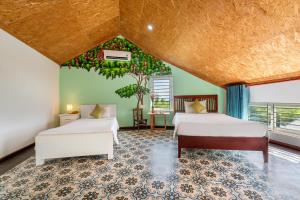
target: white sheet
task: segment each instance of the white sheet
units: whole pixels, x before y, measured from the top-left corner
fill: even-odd
[[[267,132],[267,126],[260,123],[243,120],[235,118],[229,116],[224,114],[214,113],[201,114],[185,113],[176,113],[173,119],[173,124],[175,127],[174,134],[174,138],[176,133],[179,135],[196,136],[204,136],[227,137],[262,137],[266,136]]]
[[[103,118],[99,119],[79,119],[62,126],[55,128],[49,129],[41,132],[37,135],[47,135],[52,134],[50,135],[70,134],[74,134],[95,133],[110,133],[110,131],[113,135],[114,141],[118,144],[117,132],[119,128],[119,126],[116,118]]]

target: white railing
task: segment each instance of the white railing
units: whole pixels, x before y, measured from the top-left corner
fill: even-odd
[[[279,132],[281,131],[293,133],[300,135],[300,104],[273,103],[251,103],[249,106],[249,112],[248,119],[252,121],[255,121],[267,124],[270,130],[273,131]]]

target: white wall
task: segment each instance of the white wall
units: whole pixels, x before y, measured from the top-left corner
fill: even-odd
[[[250,86],[250,102],[279,103],[300,103],[300,80],[293,80],[295,81],[290,81],[268,84],[254,86]],[[300,137],[293,134],[286,133],[282,131],[278,131],[276,132],[272,132],[270,135],[271,139],[285,143],[300,147]]]
[[[276,83],[253,86],[250,86],[250,102],[262,102],[283,103],[300,103],[300,80],[296,80],[292,81],[289,81]]]
[[[7,33],[0,28],[0,116],[0,158],[1,158],[34,142],[35,135],[40,131],[56,125],[57,121],[57,116],[59,108],[59,66],[49,59]]]

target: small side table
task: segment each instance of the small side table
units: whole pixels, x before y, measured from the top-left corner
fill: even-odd
[[[78,114],[61,114],[59,115],[60,119],[60,126],[61,126],[76,120],[79,119],[80,115]]]
[[[166,122],[166,116],[171,114],[168,112],[150,112],[148,113],[150,116],[150,126],[151,130],[166,130],[167,125]],[[164,120],[164,128],[156,128],[155,125],[155,117],[158,116],[163,116]]]

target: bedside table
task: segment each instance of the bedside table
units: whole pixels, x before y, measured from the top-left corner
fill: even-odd
[[[76,120],[79,119],[79,115],[80,117],[79,113],[77,114],[61,114],[59,115],[60,119],[60,126],[64,125],[68,123]]]
[[[151,130],[166,130],[167,128],[166,116],[171,114],[169,113],[171,112],[151,112],[147,113],[150,115],[150,126]],[[164,128],[155,128],[155,117],[157,116],[163,116],[164,120]]]

